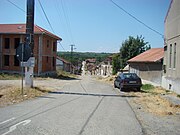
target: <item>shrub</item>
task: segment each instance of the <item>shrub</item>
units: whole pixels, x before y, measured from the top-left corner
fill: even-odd
[[[154,89],[154,86],[150,84],[143,84],[142,88],[143,90],[148,91]]]

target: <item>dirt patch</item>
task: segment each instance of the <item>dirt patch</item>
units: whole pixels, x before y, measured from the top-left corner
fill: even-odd
[[[167,99],[160,97],[162,96],[158,94],[146,93],[132,93],[134,94],[130,93],[133,95],[139,96],[137,97],[139,98],[135,98],[130,102],[133,102],[139,105],[138,109],[143,109],[145,111],[152,113],[156,115],[162,115],[160,116],[169,115],[175,115],[179,113],[180,113],[180,106],[176,105],[174,105],[169,101]]]
[[[23,93],[23,97],[22,95],[22,91],[20,87],[12,86],[1,86],[0,89],[0,107],[2,107],[13,104],[21,102],[25,100],[31,99],[45,94],[46,93],[50,91],[47,89],[42,88],[38,87],[32,88],[28,88],[24,89]]]
[[[176,97],[177,95],[176,93],[169,91],[166,90],[161,87],[154,87],[154,88],[148,91],[134,92],[128,93],[131,95],[137,96],[137,98],[134,98],[131,102],[138,104],[139,108],[139,109],[143,109],[143,110],[154,114],[157,115],[163,116],[168,115],[173,115],[180,114],[180,105],[175,105],[165,98],[162,97],[165,95],[170,95]]]

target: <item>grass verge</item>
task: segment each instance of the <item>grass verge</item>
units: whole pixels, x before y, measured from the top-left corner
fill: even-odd
[[[0,80],[16,80],[21,78],[22,77],[18,74],[10,74],[0,73]]]
[[[143,91],[148,92],[152,92],[152,91],[155,87],[153,85],[149,84],[143,84],[142,89]]]
[[[22,101],[30,99],[44,95],[44,94],[49,92],[49,90],[42,88],[38,87],[32,88],[24,88],[23,92],[23,96],[22,93],[22,92],[21,88],[17,87],[4,87],[4,88],[0,90],[0,107],[1,107],[17,103],[22,102]]]

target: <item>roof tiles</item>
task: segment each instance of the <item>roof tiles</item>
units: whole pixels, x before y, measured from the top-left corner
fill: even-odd
[[[128,59],[128,63],[131,62],[156,62],[161,60],[164,56],[164,49],[162,48],[153,48],[151,49],[146,51],[136,56],[129,60]]]
[[[3,34],[25,34],[26,32],[26,24],[0,24],[0,33]],[[34,33],[37,34],[46,34],[60,40],[62,40],[61,38],[44,29],[36,25],[34,25]]]

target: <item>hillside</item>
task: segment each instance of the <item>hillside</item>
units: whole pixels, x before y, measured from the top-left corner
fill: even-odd
[[[73,52],[72,62],[74,65],[78,65],[76,64],[80,63],[85,60],[90,58],[94,58],[97,60],[97,64],[98,63],[102,61],[107,57],[113,55],[112,53],[103,53],[87,52]],[[57,52],[57,55],[69,61],[71,61],[71,52]]]

